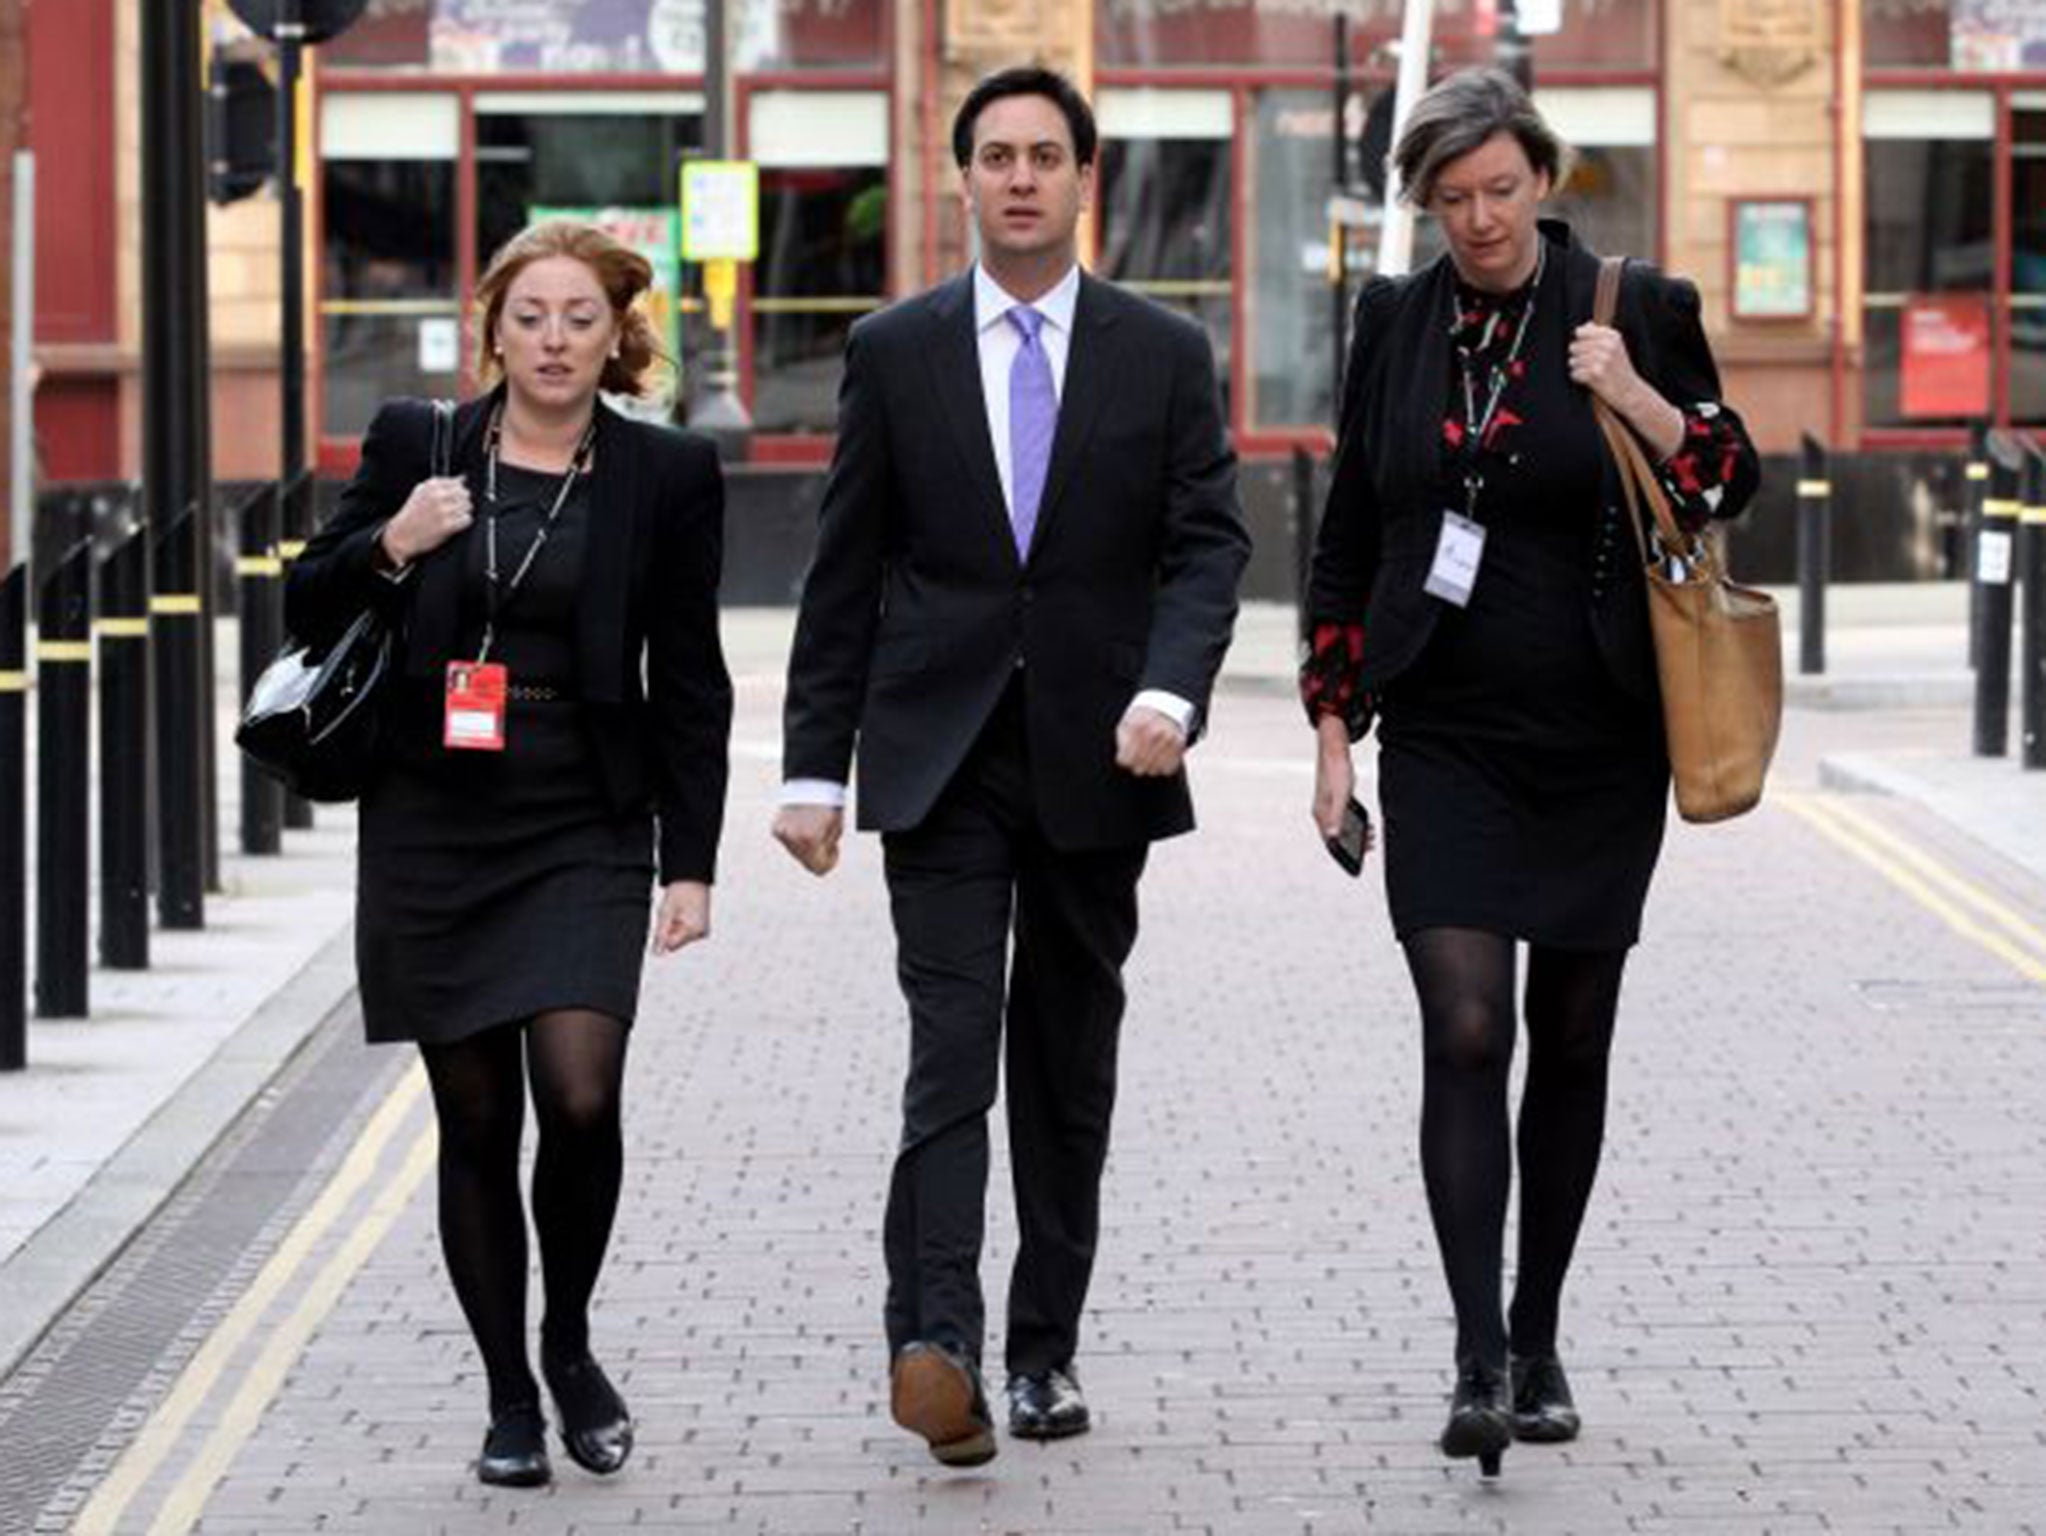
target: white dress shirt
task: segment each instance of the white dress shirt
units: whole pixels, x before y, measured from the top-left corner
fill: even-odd
[[[976,336],[984,405],[1005,508],[1013,515],[1013,466],[1010,437],[1010,373],[1022,338],[1007,318],[1008,311],[1025,303],[1011,295],[977,262],[973,270]],[[1064,378],[1070,353],[1081,271],[1076,263],[1050,290],[1029,305],[1044,317],[1039,335],[1050,369],[1055,396],[1062,404]],[[785,805],[811,804],[842,806],[846,799],[846,786],[829,780],[793,779],[784,783],[779,801]],[[1130,706],[1153,709],[1173,721],[1184,735],[1190,735],[1195,709],[1191,702],[1164,690],[1149,689],[1138,692]]]

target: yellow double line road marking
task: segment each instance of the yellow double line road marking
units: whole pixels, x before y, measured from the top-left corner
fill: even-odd
[[[208,1337],[72,1525],[73,1536],[102,1536],[119,1528],[130,1505],[170,1454],[281,1294],[321,1241],[367,1186],[425,1086],[424,1070],[415,1062],[373,1114],[331,1180],[297,1222],[232,1309]],[[430,1126],[413,1141],[395,1175],[385,1180],[371,1205],[323,1265],[290,1315],[271,1333],[193,1462],[183,1471],[148,1528],[152,1536],[177,1536],[195,1524],[213,1487],[249,1435],[307,1341],[417,1191],[435,1160],[435,1130]]]
[[[2046,930],[1840,797],[1791,794],[1775,798],[1827,839],[1886,878],[1894,886],[1959,934],[1995,955],[2031,981],[2046,987]]]

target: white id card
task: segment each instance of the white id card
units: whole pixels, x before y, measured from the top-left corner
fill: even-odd
[[[1484,549],[1486,530],[1480,523],[1453,511],[1444,511],[1441,533],[1431,569],[1424,584],[1425,592],[1461,608],[1467,606],[1473,591]]]

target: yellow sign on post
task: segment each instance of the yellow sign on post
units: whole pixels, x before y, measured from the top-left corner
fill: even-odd
[[[729,330],[732,326],[737,288],[738,261],[725,258],[716,258],[703,263],[703,291],[712,326],[719,330]]]

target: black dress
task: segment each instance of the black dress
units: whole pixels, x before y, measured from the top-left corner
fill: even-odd
[[[506,662],[513,687],[503,752],[448,750],[442,744],[442,697],[436,683],[407,678],[396,709],[391,764],[361,803],[356,961],[369,1040],[445,1043],[553,1008],[587,1007],[629,1023],[634,1016],[650,922],[654,833],[650,811],[614,812],[607,800],[575,688],[574,621],[591,502],[587,476],[579,478],[547,543],[498,623],[492,658]],[[514,570],[560,484],[560,477],[501,466],[500,567]],[[478,521],[449,556],[466,562],[458,655],[474,655],[486,615],[484,499],[478,494]]]
[[[1542,277],[1527,338],[1481,458],[1485,478],[1476,511],[1487,532],[1481,567],[1468,607],[1442,606],[1427,646],[1378,698],[1388,901],[1396,933],[1441,926],[1473,927],[1560,949],[1613,949],[1633,944],[1663,835],[1669,773],[1658,709],[1621,691],[1599,654],[1588,613],[1594,521],[1600,508],[1603,447],[1588,412],[1569,410],[1568,321],[1558,261]],[[1528,294],[1496,298],[1459,287],[1458,341],[1471,345],[1480,380],[1489,357],[1503,359]],[[1462,373],[1454,366],[1442,447],[1444,504],[1461,507]]]

